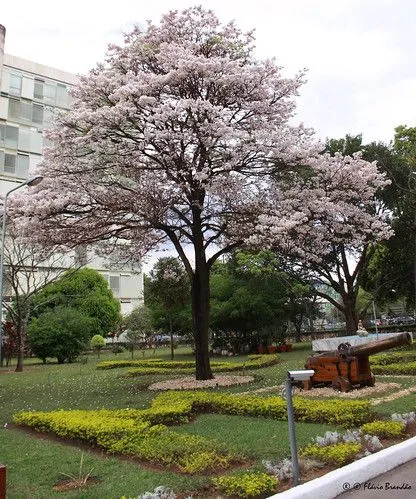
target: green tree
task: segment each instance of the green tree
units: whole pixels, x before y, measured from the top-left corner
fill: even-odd
[[[388,240],[376,247],[371,257],[363,279],[363,287],[372,293],[374,298],[380,306],[398,298],[405,298],[409,310],[416,311],[416,179],[416,127],[399,126],[395,130],[394,140],[390,146],[373,143],[365,147],[367,156],[371,160],[376,159],[381,170],[385,172],[391,182],[380,194],[380,200],[387,208],[390,214],[394,235]]]
[[[77,310],[82,314],[93,319],[94,323],[93,334],[99,334],[105,337],[111,332],[115,330],[121,319],[120,310],[120,304],[118,300],[114,298],[106,280],[99,272],[89,268],[81,268],[83,269],[70,270],[63,275],[60,279],[53,283],[44,287],[43,290],[35,295],[34,300],[37,307],[36,314],[39,315],[46,311],[62,306],[72,308]]]
[[[192,328],[192,314],[190,305],[191,301],[190,282],[184,267],[178,258],[170,257],[163,257],[158,260],[150,273],[147,283],[145,299],[152,311],[155,321],[159,326],[164,324],[170,335],[171,358],[174,359],[174,347],[173,334],[183,332],[183,326]]]
[[[122,324],[125,329],[127,339],[132,358],[134,357],[134,349],[145,344],[148,338],[153,332],[153,327],[151,313],[147,306],[139,306],[124,318]]]
[[[101,350],[105,345],[105,339],[100,335],[95,335],[91,338],[90,342],[90,346],[97,352],[97,356],[99,359]]]
[[[296,306],[296,300],[301,301],[299,295],[311,289],[307,285],[284,270],[280,261],[276,255],[269,251],[262,251],[258,253],[242,252],[236,253],[224,263],[217,263],[214,268],[211,280],[211,313],[210,324],[215,333],[216,340],[213,346],[220,346],[225,331],[226,341],[231,343],[234,350],[241,351],[248,347],[253,351],[260,343],[269,344],[274,340],[283,341],[286,335],[289,321],[293,321],[295,316],[299,314],[300,305]]]
[[[30,346],[34,354],[45,362],[47,357],[57,357],[58,363],[62,363],[66,360],[71,363],[88,345],[93,331],[95,327],[94,319],[83,314],[79,311],[73,308],[69,308],[60,306],[52,310],[46,311],[38,317],[33,318],[29,326],[28,337]]]

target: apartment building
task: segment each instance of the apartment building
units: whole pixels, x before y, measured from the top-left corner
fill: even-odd
[[[33,174],[42,157],[42,150],[46,143],[43,133],[50,123],[54,109],[65,110],[71,107],[70,87],[77,83],[77,76],[70,73],[5,53],[6,29],[0,24],[0,194],[4,194],[24,181]],[[140,266],[122,267],[98,257],[92,256],[93,252],[81,248],[72,258],[82,258],[88,267],[98,270],[107,280],[115,296],[120,300],[122,313],[127,314],[134,308],[143,303],[143,274]],[[68,265],[71,259],[66,258]]]

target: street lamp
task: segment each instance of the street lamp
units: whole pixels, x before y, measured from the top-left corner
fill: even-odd
[[[7,208],[7,204],[8,196],[13,192],[25,186],[34,186],[39,184],[43,180],[43,176],[36,176],[36,177],[29,179],[10,190],[6,194],[4,199],[3,210],[2,230],[1,235],[1,241],[0,264],[0,366],[2,366],[2,353],[3,331],[3,284],[4,262],[4,256],[5,240],[6,230]]]
[[[300,382],[306,382],[314,375],[315,371],[313,370],[295,370],[291,371],[287,371],[287,377],[285,382],[284,397],[287,403],[287,410],[290,445],[292,462],[293,480],[294,487],[299,484],[299,475],[300,477],[295,432],[294,414],[292,396],[292,390],[293,386]]]

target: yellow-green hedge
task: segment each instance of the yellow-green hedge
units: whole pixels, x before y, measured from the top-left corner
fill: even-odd
[[[315,444],[311,444],[299,452],[301,456],[314,458],[325,463],[332,464],[343,465],[353,461],[356,456],[362,449],[361,443],[339,443],[334,445],[322,446]]]
[[[367,423],[361,426],[361,431],[365,434],[375,435],[381,437],[396,437],[401,435],[406,431],[406,426],[404,423],[397,421],[375,421],[373,422]]]
[[[285,420],[287,416],[286,401],[280,397],[260,397],[252,395],[236,395],[224,393],[217,393],[202,391],[170,391],[159,394],[153,401],[152,409],[168,406],[172,408],[179,404],[188,404],[188,411],[197,413],[211,412],[235,415],[241,415],[258,416],[280,420]],[[293,401],[295,418],[300,421],[311,422],[323,422],[348,427],[354,427],[374,419],[369,400],[342,400],[338,399],[314,400],[294,396]]]
[[[141,360],[132,360],[104,361],[97,364],[96,369],[110,369],[130,367],[134,369],[128,369],[126,376],[134,376],[158,374],[171,374],[175,369],[181,374],[195,372],[195,361],[165,361],[158,359],[143,359]],[[270,366],[278,363],[279,359],[278,355],[253,355],[248,357],[247,362],[211,361],[211,367],[214,372],[225,372],[258,369]]]
[[[395,375],[416,375],[416,362],[399,362],[401,363],[379,364],[374,364],[376,365],[371,364],[371,370],[374,374]]]
[[[393,352],[388,354],[382,354],[371,356],[370,359],[371,365],[384,365],[400,363],[407,363],[416,361],[416,351],[401,351],[397,352]]]
[[[281,420],[286,420],[286,402],[280,397],[259,397],[251,395],[237,395],[208,392],[167,392],[157,395],[149,409],[106,409],[91,411],[84,410],[41,412],[20,412],[14,416],[14,423],[30,426],[41,432],[52,432],[64,438],[78,439],[104,448],[109,451],[130,454],[139,458],[178,467],[182,472],[193,473],[215,470],[219,468],[226,468],[233,462],[238,462],[242,457],[230,454],[224,446],[214,440],[203,437],[179,434],[167,428],[166,424],[180,424],[188,422],[191,417],[197,413],[212,412],[233,415],[259,416]],[[360,425],[372,419],[369,401],[358,400],[312,400],[294,397],[294,413],[297,420],[309,422],[324,422],[348,427]]]
[[[275,491],[279,483],[278,479],[265,473],[257,472],[251,472],[234,475],[224,476],[213,479],[213,483],[223,492],[228,495],[244,498],[258,497],[259,495],[271,494]]]
[[[165,426],[157,424],[152,426],[149,422],[141,420],[148,415],[139,410],[99,410],[97,411],[63,411],[41,412],[20,412],[14,416],[14,422],[32,427],[41,432],[51,431],[62,437],[81,440],[102,447],[111,452],[118,452],[156,463],[161,463],[187,473],[197,473],[225,469],[235,462],[239,462],[241,457],[230,454],[224,445],[214,440],[199,436],[176,433]]]

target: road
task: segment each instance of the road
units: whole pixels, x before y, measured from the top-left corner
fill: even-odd
[[[378,498],[379,499],[416,499],[416,459],[414,459],[392,470],[361,484],[344,484],[345,488],[349,487],[356,490],[350,490],[336,497],[342,499]]]

